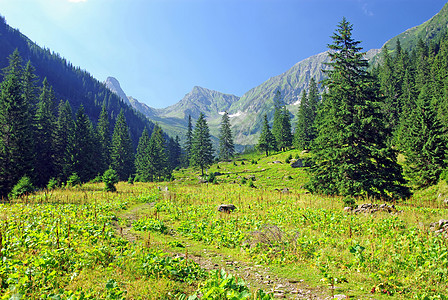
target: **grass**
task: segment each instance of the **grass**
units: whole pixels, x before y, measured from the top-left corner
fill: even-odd
[[[223,260],[238,261],[246,265],[268,267],[271,275],[297,282],[298,288],[310,288],[314,293],[343,294],[355,299],[424,299],[432,299],[445,293],[448,286],[448,243],[446,239],[429,231],[429,223],[445,218],[448,210],[444,200],[448,194],[448,186],[445,182],[415,193],[412,199],[394,205],[403,212],[395,215],[383,213],[371,214],[348,214],[342,211],[343,203],[339,197],[322,197],[309,194],[303,187],[308,179],[305,168],[294,169],[285,161],[290,157],[303,157],[303,153],[294,150],[265,157],[254,153],[237,157],[234,161],[214,164],[207,172],[219,172],[216,184],[199,182],[199,172],[193,169],[181,170],[175,173],[173,182],[128,184],[120,181],[116,193],[103,192],[103,184],[85,184],[79,187],[37,193],[0,206],[0,227],[3,262],[0,266],[1,299],[16,297],[32,298],[58,297],[65,299],[177,299],[181,294],[192,295],[198,289],[212,284],[200,275],[200,268],[191,261],[175,260],[174,255],[201,258],[219,266],[238,272],[224,264]],[[234,204],[238,209],[229,215],[216,211],[219,204]],[[187,281],[182,281],[182,274],[199,274]],[[260,282],[252,282],[252,288],[267,288]],[[370,201],[358,199],[358,204]],[[145,265],[149,258],[152,263]]]

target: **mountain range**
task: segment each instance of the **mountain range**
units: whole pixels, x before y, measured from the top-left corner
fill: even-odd
[[[126,102],[130,102],[133,107],[153,121],[158,123],[169,135],[178,135],[181,139],[185,136],[189,114],[195,120],[201,111],[206,115],[211,134],[216,138],[219,133],[221,117],[224,111],[229,112],[235,143],[241,145],[256,145],[261,130],[262,118],[265,113],[271,121],[273,114],[273,100],[275,92],[279,90],[285,103],[293,116],[297,113],[300,96],[303,90],[308,88],[311,77],[319,82],[324,78],[323,69],[328,68],[329,57],[327,51],[310,57],[299,62],[285,72],[269,79],[248,91],[241,97],[225,94],[200,87],[196,87],[176,104],[162,109],[152,108],[125,94],[121,89],[117,80],[111,77],[106,80],[106,85]],[[383,44],[391,51],[395,49],[398,38],[404,50],[412,51],[419,39],[428,42],[432,39],[440,38],[448,26],[448,4],[446,4],[439,13],[425,23],[409,29]],[[365,57],[373,63],[380,61],[380,49],[372,49],[367,51]],[[293,125],[296,119],[292,118]]]

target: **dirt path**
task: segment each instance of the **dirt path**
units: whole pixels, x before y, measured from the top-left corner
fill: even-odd
[[[209,249],[203,249],[201,253],[183,253],[170,251],[173,256],[180,256],[184,257],[188,256],[187,259],[191,259],[207,270],[216,270],[223,269],[228,273],[232,274],[244,280],[252,290],[262,289],[266,292],[271,292],[275,298],[282,299],[311,299],[315,300],[338,299],[346,299],[345,295],[336,295],[332,297],[322,289],[311,288],[301,280],[297,281],[280,278],[273,274],[269,267],[249,264],[238,260],[233,257],[224,255]],[[122,214],[120,218],[126,220],[125,226],[121,226],[117,223],[115,225],[118,233],[132,243],[142,238],[131,231],[132,227],[132,222],[147,214],[140,212],[152,207],[155,203],[141,204]],[[187,244],[187,250],[189,245]]]

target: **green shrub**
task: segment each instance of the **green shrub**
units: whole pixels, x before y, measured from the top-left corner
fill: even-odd
[[[133,184],[134,182],[134,177],[133,179],[132,175],[130,175],[127,182],[129,184]]]
[[[106,170],[102,177],[104,184],[105,182],[105,186],[104,190],[110,192],[115,192],[116,190],[115,184],[117,184],[119,180],[119,178],[115,170],[111,169],[107,169],[109,170]]]
[[[99,173],[93,180],[90,181],[93,183],[101,183],[102,181],[102,177]]]
[[[289,164],[292,159],[292,154],[291,154],[286,158],[285,162]]]
[[[47,185],[47,190],[53,190],[59,186],[58,181],[54,178],[50,178],[50,179]]]
[[[34,190],[34,188],[29,177],[25,176],[23,176],[17,183],[13,188],[9,194],[10,199],[11,198],[16,198],[32,193]]]
[[[354,208],[356,206],[356,202],[354,198],[350,197],[345,197],[343,200],[344,206],[346,207],[350,207]]]
[[[134,183],[137,182],[141,182],[141,179],[139,175],[137,173],[134,178]]]
[[[248,187],[255,188],[256,186],[254,184],[253,180],[250,180],[248,185],[250,186]]]
[[[443,170],[439,176],[439,180],[445,180],[448,184],[448,169],[444,169],[446,170]]]
[[[208,177],[207,181],[210,183],[216,183],[217,181],[216,176],[217,175],[213,172],[212,171]]]
[[[67,186],[74,186],[81,185],[81,180],[79,176],[78,177],[77,173],[73,173],[68,179],[67,182]]]
[[[247,179],[243,177],[241,180],[241,184],[243,185],[247,183]]]

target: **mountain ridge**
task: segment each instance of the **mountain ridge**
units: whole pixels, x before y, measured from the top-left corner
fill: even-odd
[[[229,107],[223,106],[229,112],[235,143],[242,145],[256,145],[261,128],[263,115],[267,114],[270,120],[273,114],[273,100],[275,92],[279,90],[291,113],[295,115],[302,91],[307,89],[311,78],[319,82],[324,78],[323,69],[329,68],[325,64],[329,62],[328,51],[324,51],[300,61],[283,73],[270,78],[243,94],[239,99],[232,102]],[[186,131],[187,119],[189,114],[195,119],[200,112],[205,113],[212,134],[216,137],[219,132],[220,119],[219,108],[215,105],[212,109],[206,105],[212,103],[202,97],[207,97],[198,92],[193,92],[200,87],[194,87],[190,93],[186,94],[184,98],[175,104],[163,109],[153,109],[148,106],[136,103],[132,104],[134,108],[140,107],[141,111],[150,119],[159,123],[163,127],[168,128],[176,127],[176,133],[182,138]],[[397,39],[401,40],[403,50],[411,51],[418,38],[429,40],[441,36],[448,26],[448,2],[442,9],[429,20],[411,28],[385,42],[383,46],[387,46],[389,50],[394,50]],[[366,52],[366,58],[374,64],[379,63],[381,49],[371,49]]]

